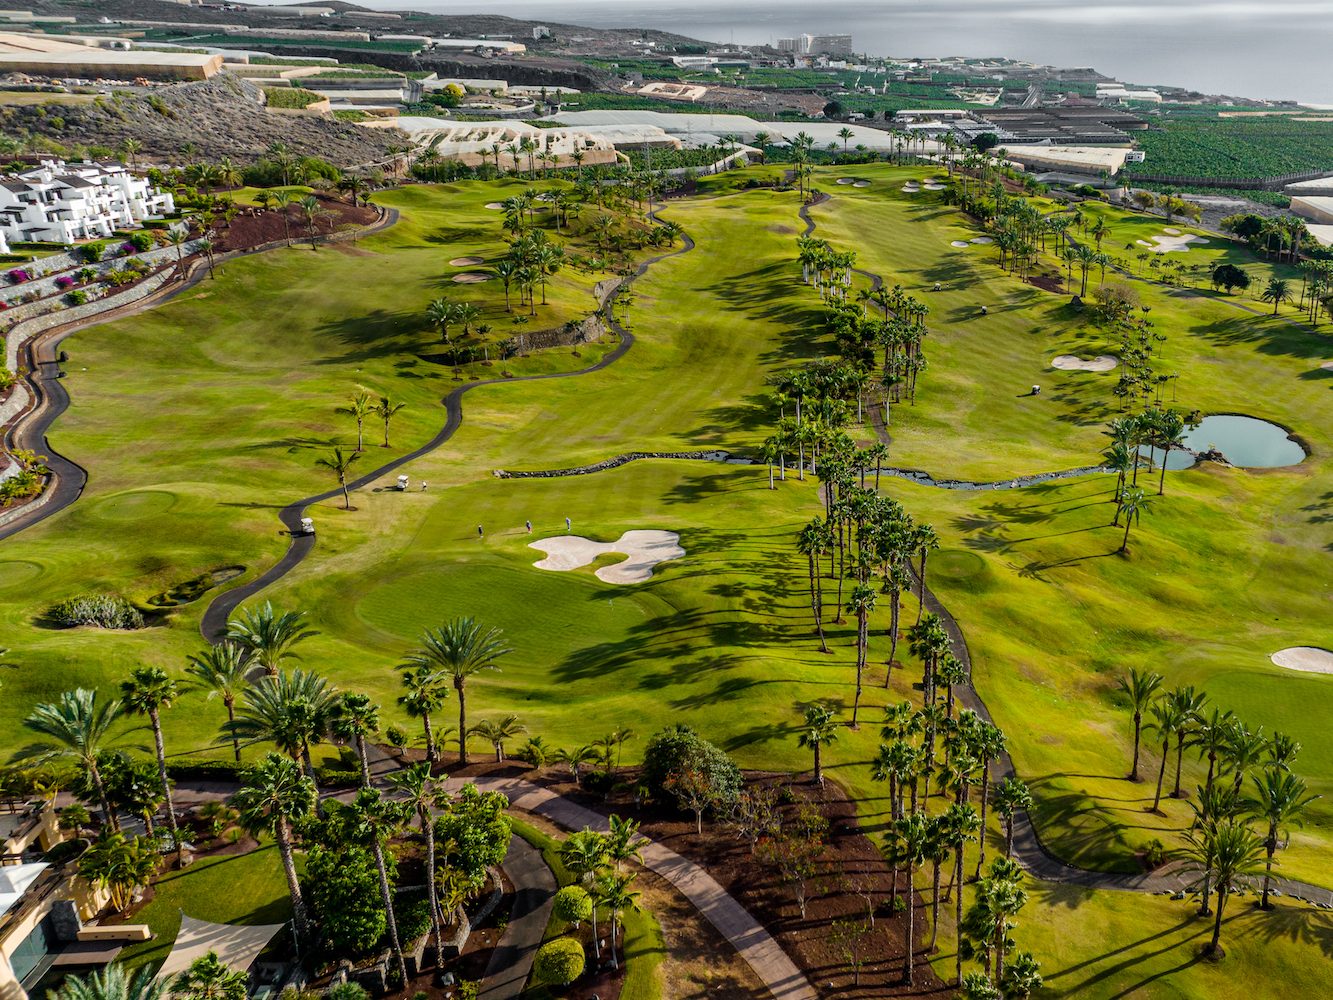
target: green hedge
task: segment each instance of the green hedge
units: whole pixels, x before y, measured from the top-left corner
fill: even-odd
[[[244,766],[231,760],[182,758],[167,761],[168,776],[176,781],[185,780],[237,781]]]

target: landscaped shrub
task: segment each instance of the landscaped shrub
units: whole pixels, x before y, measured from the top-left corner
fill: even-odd
[[[102,241],[93,241],[79,247],[79,252],[83,259],[90,263],[96,263],[100,260],[106,248],[106,243]]]
[[[333,987],[326,994],[327,1000],[369,1000],[369,994],[360,984],[348,981]]]
[[[80,305],[88,302],[88,295],[86,291],[82,290],[76,290],[71,292],[66,296],[72,305]]]
[[[144,252],[149,250],[154,246],[154,241],[151,235],[147,232],[137,232],[129,236],[128,245],[133,247],[137,252]]]
[[[303,884],[328,947],[334,954],[351,956],[363,953],[372,948],[386,931],[387,922],[380,895],[378,876],[374,861],[369,850],[349,845],[334,849],[314,845],[309,854]]]
[[[429,899],[425,890],[397,894],[393,900],[393,908],[400,941],[405,948],[411,943],[430,931],[431,925]]]
[[[90,267],[85,267],[76,272],[75,277],[81,282],[88,282],[94,280],[97,274],[96,270]]]
[[[16,284],[22,283],[31,279],[31,273],[24,269],[13,269],[6,273],[11,283]]]
[[[669,776],[686,772],[696,772],[707,778],[711,785],[716,801],[726,803],[734,801],[739,793],[741,779],[740,770],[731,758],[686,726],[661,731],[651,738],[645,750],[644,763],[644,775],[653,795],[660,796],[666,792],[664,783]]]
[[[112,629],[136,629],[144,627],[145,622],[141,613],[122,598],[103,595],[82,595],[61,601],[50,609],[48,616],[55,624],[67,627],[88,626]]]
[[[534,961],[533,970],[539,981],[557,985],[567,985],[579,977],[584,971],[586,961],[582,945],[571,937],[561,937],[543,944],[538,950]]]
[[[55,284],[58,289],[65,290],[73,287],[76,282],[74,278],[66,275],[63,275],[55,279]]]
[[[558,919],[576,926],[585,920],[590,919],[592,912],[592,902],[587,892],[581,886],[571,885],[560,889],[555,895],[553,907],[554,916]]]
[[[238,781],[243,766],[231,760],[218,760],[183,758],[169,760],[167,766],[168,776],[174,780],[195,780]]]

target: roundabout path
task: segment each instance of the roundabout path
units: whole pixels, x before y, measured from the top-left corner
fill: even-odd
[[[215,642],[224,631],[231,613],[243,602],[278,581],[303,561],[315,547],[315,535],[298,534],[301,519],[308,506],[342,494],[342,489],[338,488],[296,501],[281,509],[278,516],[292,537],[288,550],[276,564],[250,583],[221,594],[211,602],[201,621],[200,630],[206,641]],[[347,485],[349,491],[362,488],[398,468],[437,449],[452,437],[462,422],[462,398],[468,392],[483,386],[575,377],[599,372],[621,358],[634,345],[634,337],[615,318],[611,308],[611,297],[609,293],[606,301],[607,317],[611,327],[621,338],[621,343],[597,364],[574,372],[482,380],[458,387],[445,397],[446,423],[439,433],[423,446],[370,472]],[[640,264],[634,277],[642,276],[652,264],[694,250],[695,245],[688,235],[682,234],[683,248],[651,258]]]

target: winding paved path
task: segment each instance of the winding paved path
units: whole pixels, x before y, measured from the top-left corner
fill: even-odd
[[[511,839],[502,866],[516,890],[509,921],[493,952],[480,985],[478,1000],[511,1000],[521,994],[551,916],[557,885],[555,877],[545,862],[540,851],[516,834]]]
[[[206,641],[216,642],[225,630],[230,614],[243,602],[278,581],[303,561],[315,547],[315,535],[297,534],[306,507],[341,494],[343,489],[338,488],[296,501],[281,509],[279,518],[290,533],[291,540],[287,551],[277,563],[260,576],[246,585],[224,592],[211,602],[201,621],[200,630]],[[452,391],[443,401],[446,412],[446,423],[439,433],[423,446],[372,471],[348,484],[348,490],[360,489],[404,465],[433,451],[448,441],[462,424],[462,398],[468,392],[484,386],[583,376],[602,370],[621,358],[633,345],[636,339],[616,319],[610,307],[611,299],[607,297],[607,317],[611,327],[621,338],[621,343],[595,365],[573,372],[483,380],[466,384]],[[640,264],[634,277],[642,276],[652,264],[694,250],[695,245],[688,235],[682,234],[682,249],[653,257]]]

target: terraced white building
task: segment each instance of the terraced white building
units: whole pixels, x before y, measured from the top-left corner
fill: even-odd
[[[64,243],[109,237],[117,229],[136,225],[144,220],[175,211],[172,193],[161,192],[118,162],[86,162],[69,164],[61,160],[44,160],[38,168],[20,173],[0,183],[0,253],[24,242],[50,241]]]

